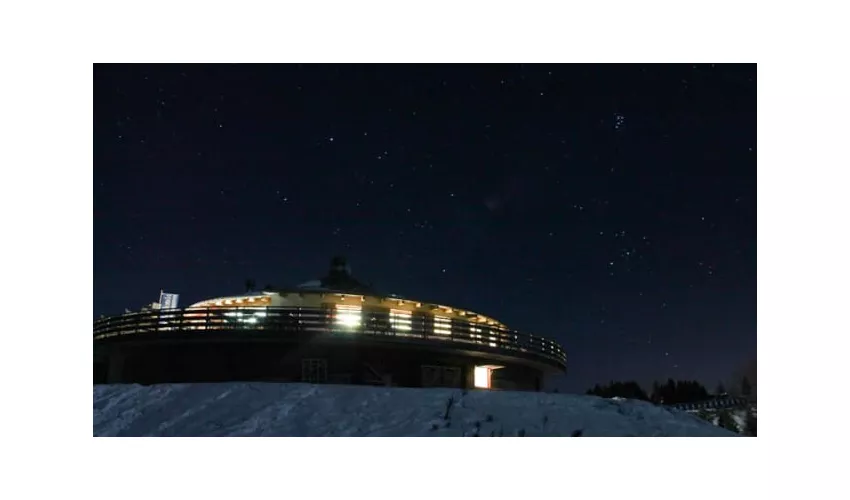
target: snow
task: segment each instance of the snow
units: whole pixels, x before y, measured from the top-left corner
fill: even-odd
[[[735,408],[726,410],[738,428],[742,430],[742,431],[746,429],[747,409]],[[704,409],[700,410],[687,410],[687,413],[697,416],[702,412],[713,425],[718,426],[720,418],[720,410],[716,409]],[[750,409],[753,415],[757,417],[757,409],[754,404]]]
[[[211,383],[207,384],[119,385],[94,385],[94,436],[475,436],[570,436],[578,431],[583,436],[735,436],[730,432],[714,426],[694,415],[636,400],[609,400],[593,396],[523,392],[373,387],[368,386],[271,383]],[[445,419],[449,398],[454,402]]]

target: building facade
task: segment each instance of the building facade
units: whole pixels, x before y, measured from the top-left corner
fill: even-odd
[[[151,309],[97,320],[94,325],[95,383],[143,383],[223,381],[266,381],[354,384],[418,387],[448,387],[516,390],[541,390],[544,375],[566,371],[566,352],[554,341],[514,330],[490,316],[455,307],[381,294],[353,278],[343,258],[335,258],[326,277],[287,289],[260,291],[206,299],[182,309]]]

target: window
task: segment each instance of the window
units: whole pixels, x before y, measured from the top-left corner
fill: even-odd
[[[435,334],[448,336],[451,335],[451,319],[446,317],[434,316],[434,332]]]
[[[323,383],[327,381],[327,359],[302,359],[302,381],[309,383]]]
[[[405,332],[409,332],[412,328],[412,313],[408,311],[398,310],[394,309],[390,311],[390,323],[393,330]]]
[[[421,385],[424,387],[461,387],[462,376],[460,368],[448,366],[421,365]]]
[[[494,371],[504,367],[493,365],[474,366],[474,387],[479,388],[488,389],[492,388],[492,375]]]
[[[489,368],[485,366],[475,366],[474,371],[474,386],[477,388],[490,388],[490,375],[491,373]]]
[[[361,306],[345,305],[338,305],[335,306],[334,322],[338,326],[352,329],[361,326]]]

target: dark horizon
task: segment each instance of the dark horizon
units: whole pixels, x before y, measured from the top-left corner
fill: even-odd
[[[513,328],[556,339],[568,351],[568,372],[560,389],[579,392],[612,380],[635,380],[648,391],[653,380],[699,380],[710,392],[756,356],[756,65],[245,65],[94,65],[94,316],[117,314],[157,300],[160,289],[179,294],[182,307],[205,298],[242,292],[246,278],[283,288],[323,276],[333,255],[345,255],[357,280],[373,284],[379,291],[469,309],[497,318]]]

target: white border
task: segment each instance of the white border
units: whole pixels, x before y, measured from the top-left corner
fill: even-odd
[[[824,170],[844,163],[846,109],[839,53],[842,16],[809,3],[795,11],[781,3],[733,2],[590,2],[581,7],[565,2],[382,2],[355,2],[255,3],[247,2],[57,2],[52,5],[18,3],[8,11],[3,35],[12,74],[5,77],[3,210],[6,229],[4,255],[5,301],[49,290],[54,298],[47,312],[40,303],[4,318],[5,423],[8,490],[53,498],[79,494],[145,498],[227,498],[265,495],[462,497],[527,498],[531,497],[706,496],[766,497],[793,481],[817,498],[839,474],[806,481],[823,454],[813,450],[802,465],[801,438],[839,433],[842,398],[820,398],[816,390],[838,382],[846,321],[836,315],[846,309],[845,221],[836,217],[848,213],[841,174]],[[91,439],[89,312],[85,307],[92,283],[92,133],[92,61],[325,62],[413,61],[588,62],[760,62],[758,162],[766,167],[759,172],[760,353],[760,437],[754,440],[678,439],[509,440],[381,439],[172,439]],[[36,331],[32,319],[61,318],[69,326],[60,331]],[[827,408],[800,403],[777,404],[787,394],[828,403]],[[818,383],[802,383],[808,374]]]

